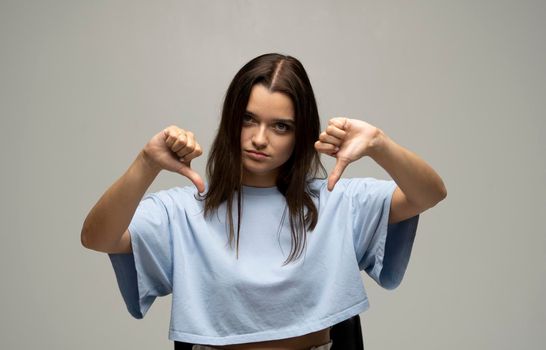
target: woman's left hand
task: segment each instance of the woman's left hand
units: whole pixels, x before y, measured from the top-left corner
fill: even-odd
[[[377,150],[381,143],[383,132],[378,128],[370,124],[360,120],[344,118],[334,118],[329,120],[327,129],[319,135],[319,139],[315,144],[315,149],[320,152],[334,157],[337,159],[335,167],[330,174],[328,180],[328,190],[331,191],[341,176],[347,165],[365,156],[372,156],[373,152]]]

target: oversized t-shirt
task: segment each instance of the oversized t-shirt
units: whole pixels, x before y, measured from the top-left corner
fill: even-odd
[[[239,253],[228,242],[229,228],[227,223],[225,202],[213,215],[204,216],[204,201],[197,199],[195,186],[178,187],[146,195],[141,201],[128,228],[131,236],[132,254],[109,254],[123,298],[132,317],[143,318],[157,296],[172,294],[172,303],[169,339],[188,343],[218,345],[254,342],[294,337],[326,328],[362,312],[369,306],[360,271],[366,271],[379,285],[392,290],[401,282],[409,260],[418,222],[417,216],[396,224],[388,224],[391,199],[396,182],[369,178],[340,179],[331,193],[327,189],[327,179],[315,179],[309,184],[318,210],[318,221],[314,229],[307,233],[305,249],[300,259],[284,264],[291,250],[290,222],[285,197],[274,187],[269,188],[243,187]],[[237,206],[234,202],[234,223],[237,223]]]

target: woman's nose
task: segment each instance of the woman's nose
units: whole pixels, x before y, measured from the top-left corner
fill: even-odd
[[[252,138],[252,142],[254,146],[258,149],[261,149],[267,146],[268,141],[265,128],[263,127],[258,127]]]

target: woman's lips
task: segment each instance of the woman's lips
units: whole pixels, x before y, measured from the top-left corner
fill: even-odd
[[[245,151],[248,157],[255,160],[263,160],[269,157],[269,156],[263,153],[259,152],[246,150],[247,151]]]

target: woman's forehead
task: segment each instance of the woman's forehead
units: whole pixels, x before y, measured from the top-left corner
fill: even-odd
[[[272,92],[263,85],[258,84],[252,88],[246,110],[254,115],[254,116],[262,118],[273,119],[294,120],[294,107],[291,99],[288,95],[278,92]]]

